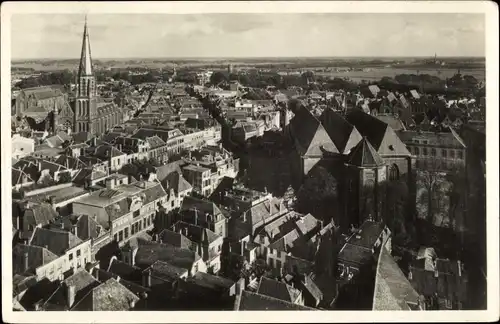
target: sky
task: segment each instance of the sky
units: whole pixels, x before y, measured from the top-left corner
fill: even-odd
[[[363,14],[359,13],[285,14],[94,14],[87,17],[93,58],[193,58],[282,57],[321,57],[378,56],[385,57],[400,56],[404,57],[423,56],[471,56],[485,56],[485,19],[483,14],[397,14],[379,13]],[[78,58],[80,54],[84,19],[84,15],[66,14],[17,14],[12,16],[11,39],[12,59],[39,58]]]

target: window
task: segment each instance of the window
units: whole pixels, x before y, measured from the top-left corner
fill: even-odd
[[[117,241],[118,237],[117,238],[117,234],[114,234],[114,241]]]
[[[81,256],[81,252],[82,251],[78,250],[76,252],[76,257],[80,257]]]
[[[124,235],[125,239],[127,239],[129,235],[129,228],[128,227],[124,229]]]
[[[427,156],[427,149],[425,146],[422,150],[424,156]]]
[[[455,158],[455,151],[454,150],[450,150],[450,158]]]
[[[392,164],[389,170],[389,180],[398,180],[400,176],[400,174],[398,166],[396,164]]]
[[[415,155],[419,155],[420,153],[419,147],[415,147],[414,149],[415,151]]]
[[[139,231],[143,230],[142,229],[142,222],[140,221],[139,220],[138,225]]]
[[[436,149],[435,148],[431,148],[431,156],[435,157],[436,155]]]
[[[73,259],[73,254],[71,253],[67,256],[69,257],[69,261],[72,261]]]
[[[133,217],[135,218],[139,216],[140,216],[140,209],[137,210],[133,212]]]
[[[447,151],[448,150],[444,149],[442,151],[442,157],[445,158],[447,157]]]
[[[457,151],[457,154],[459,159],[463,159],[463,152],[461,151]]]
[[[119,235],[119,241],[120,243],[123,239],[123,231],[121,231],[117,234]]]
[[[147,226],[147,224],[146,219],[143,219],[143,227],[146,228]]]
[[[174,207],[174,202],[176,201],[172,200],[171,205],[171,207]]]

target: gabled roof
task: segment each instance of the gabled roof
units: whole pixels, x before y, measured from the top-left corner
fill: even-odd
[[[221,210],[217,206],[216,204],[206,199],[197,198],[190,196],[186,196],[183,200],[182,204],[179,211],[190,211],[196,208],[197,212],[203,214],[207,213],[214,216],[222,214]]]
[[[338,113],[327,107],[323,112],[319,118],[323,126],[334,143],[341,153],[346,154],[360,141],[362,137],[358,130],[346,120]]]
[[[262,276],[260,282],[259,287],[257,293],[263,295],[276,298],[282,300],[292,303],[294,303],[300,294],[300,291],[290,286],[283,282],[278,281]]]
[[[171,281],[179,279],[181,276],[185,276],[188,274],[188,270],[184,268],[177,267],[173,265],[163,261],[158,260],[151,265],[148,269],[153,273],[155,277],[159,277],[166,280]]]
[[[180,221],[176,222],[170,229],[174,232],[183,231],[188,239],[193,242],[200,244],[210,244],[220,238],[220,236],[214,232],[207,228]]]
[[[410,156],[411,154],[406,147],[406,146],[399,138],[391,127],[387,124],[373,116],[366,114],[359,110],[354,109],[347,115],[347,121],[355,126],[363,137],[366,137],[375,150],[383,157],[385,155],[395,155]]]
[[[304,106],[300,106],[295,113],[295,115],[290,122],[292,133],[297,145],[297,148],[301,155],[314,155],[323,156],[323,148],[334,153],[339,153],[339,149],[335,145],[320,121],[308,110]]]
[[[175,162],[167,163],[167,164],[157,167],[156,168],[156,172],[157,178],[160,182],[164,180],[168,175],[174,172],[181,173],[182,173],[182,171],[179,165],[179,162]]]
[[[40,225],[44,226],[48,224],[58,216],[50,204],[46,203],[35,203],[31,202],[24,212],[24,217],[27,219],[28,223],[34,226]]]
[[[113,258],[110,261],[107,271],[127,280],[134,281],[141,280],[142,276],[141,269],[135,266],[129,265],[129,264]]]
[[[94,288],[77,304],[71,309],[75,311],[127,311],[133,308],[131,303],[135,303],[140,300],[137,296],[113,278],[111,278],[104,283]]]
[[[29,245],[21,244],[17,244],[13,249],[13,257],[12,261],[13,271],[14,274],[19,274],[24,273],[27,271],[33,271],[37,268],[50,262],[57,259],[59,257],[44,247]],[[24,269],[25,263],[25,256],[26,252],[28,257],[28,269]]]
[[[390,254],[384,246],[381,250],[377,267],[373,304],[373,310],[383,310],[387,311],[404,310],[411,310],[407,303],[417,304],[419,300],[419,296]]]
[[[248,311],[271,310],[317,310],[315,309],[288,302],[275,298],[243,290],[242,290],[240,295],[236,298],[235,305],[235,310],[240,311]]]
[[[77,303],[84,297],[89,293],[89,291],[100,284],[92,275],[83,269],[80,268],[76,270],[74,274],[67,278],[63,281],[64,285],[59,286],[59,287],[49,299],[45,302],[44,307],[47,310],[67,310]],[[73,286],[75,289],[75,297],[73,305],[68,305],[68,300],[66,297],[66,286]]]
[[[200,256],[195,252],[188,249],[184,249],[178,248],[164,244],[137,239],[136,241],[138,246],[136,257],[136,264],[140,264],[148,266],[159,260],[166,262],[174,266],[187,269],[191,269],[194,263],[200,259]]]
[[[181,173],[177,172],[170,172],[161,182],[162,184],[167,191],[169,191],[169,189],[173,189],[176,194],[183,192],[192,188],[192,185],[183,177]]]
[[[379,167],[385,164],[383,160],[368,141],[365,136],[360,143],[359,142],[349,155],[348,163],[360,167]]]
[[[192,249],[193,247],[193,242],[188,238],[181,233],[168,229],[163,229],[158,236],[159,241],[162,243],[170,245],[175,247],[187,249]]]
[[[59,256],[64,254],[66,250],[73,248],[84,242],[80,238],[69,232],[60,230],[40,228],[36,227],[34,231],[31,239],[30,240],[30,245],[34,245],[42,247],[45,247],[54,254]]]

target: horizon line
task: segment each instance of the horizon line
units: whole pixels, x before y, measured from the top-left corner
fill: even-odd
[[[302,59],[306,58],[319,59],[333,59],[356,58],[371,58],[375,59],[388,58],[396,58],[394,59],[403,58],[434,58],[434,55],[424,55],[402,56],[394,55],[396,56],[362,56],[355,55],[351,56],[247,56],[221,57],[213,56],[201,57],[191,56],[177,57],[173,56],[171,57],[165,56],[167,57],[93,57],[93,60],[113,60],[136,59],[151,59],[174,60],[191,60],[195,59],[200,60],[205,60],[212,59],[210,60],[231,59],[235,60],[242,59]],[[56,58],[42,57],[28,57],[26,58],[11,58],[11,61],[36,60],[80,60],[76,57],[60,57]],[[446,55],[444,56],[437,56],[437,58],[487,58],[483,55],[474,56],[468,55]]]

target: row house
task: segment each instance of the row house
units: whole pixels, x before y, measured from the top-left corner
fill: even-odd
[[[154,217],[159,207],[164,204],[167,194],[160,183],[156,182],[143,181],[139,181],[129,184],[127,177],[124,177],[119,185],[116,178],[109,178],[106,182],[106,188],[94,192],[90,195],[73,203],[73,212],[77,214],[86,214],[94,217],[97,221],[105,230],[110,232],[110,236],[121,245],[131,238],[137,235],[153,228]]]
[[[59,230],[42,228],[35,228],[32,236],[26,244],[19,244],[14,247],[13,254],[13,260],[14,274],[33,273],[38,279],[47,278],[50,280],[56,280],[61,279],[68,270],[76,270],[81,268],[91,261],[91,239],[82,240],[72,233],[63,230]]]

